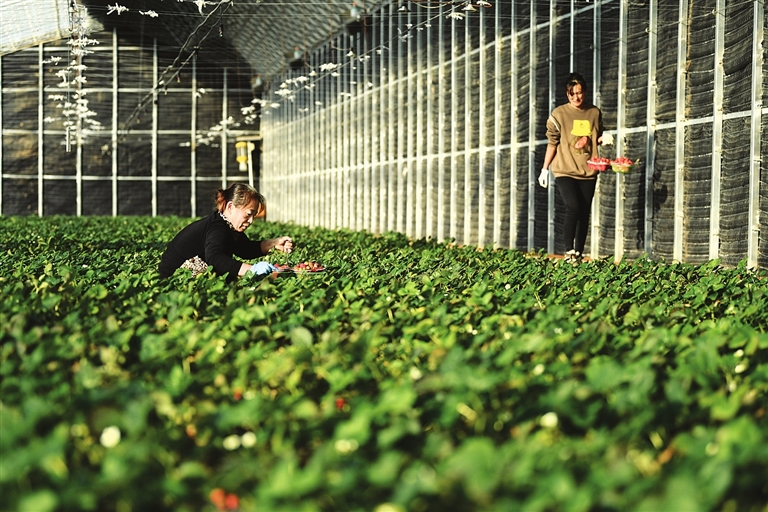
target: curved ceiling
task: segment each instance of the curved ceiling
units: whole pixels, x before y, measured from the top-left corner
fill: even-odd
[[[219,62],[246,62],[253,75],[259,74],[268,77],[280,74],[291,62],[295,48],[307,53],[343,30],[350,19],[350,10],[354,4],[364,12],[382,4],[380,0],[141,0],[0,0],[2,27],[0,34],[0,52],[4,54],[39,44],[71,36],[69,14],[71,5],[86,7],[88,13],[86,22],[91,30],[118,28],[122,37],[131,32],[141,39],[156,38],[164,45],[199,54]]]
[[[43,43],[59,40],[70,36],[69,0],[0,0],[0,55],[11,53]],[[90,30],[98,30],[102,28],[88,20]]]

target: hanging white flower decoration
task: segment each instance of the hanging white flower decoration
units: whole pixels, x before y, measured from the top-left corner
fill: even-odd
[[[109,15],[116,11],[119,16],[123,12],[129,11],[129,8],[118,4],[113,5],[115,6],[108,5],[107,8],[108,8],[107,13]]]
[[[209,2],[206,2],[206,0],[194,0],[193,4],[197,5],[198,9],[200,14],[203,15],[203,10],[204,6]]]

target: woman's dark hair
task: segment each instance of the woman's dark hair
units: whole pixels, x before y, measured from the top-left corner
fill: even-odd
[[[574,72],[569,74],[568,78],[565,84],[565,90],[567,95],[570,96],[572,93],[573,88],[577,85],[581,85],[582,89],[582,92],[586,94],[587,90],[587,85],[585,80],[583,76],[578,73]]]
[[[256,201],[256,214],[260,213],[265,207],[266,204],[265,199],[255,188],[242,182],[238,182],[231,185],[226,189],[217,189],[215,199],[217,210],[222,213],[230,200],[237,207],[244,207]]]

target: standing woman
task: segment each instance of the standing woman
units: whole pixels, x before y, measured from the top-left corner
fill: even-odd
[[[547,134],[548,143],[541,172],[538,181],[543,188],[548,187],[550,166],[556,180],[557,187],[566,208],[563,229],[565,252],[565,258],[570,261],[578,261],[582,256],[588,231],[591,206],[595,190],[598,171],[588,169],[587,161],[598,156],[597,146],[602,142],[603,125],[601,110],[586,100],[587,89],[586,80],[578,73],[571,73],[566,81],[565,90],[569,103],[555,107],[547,121]]]
[[[181,230],[169,244],[160,262],[159,269],[160,277],[170,277],[179,267],[191,269],[195,275],[211,265],[217,275],[226,275],[228,281],[233,281],[238,277],[249,273],[264,275],[277,269],[264,260],[253,265],[236,260],[233,256],[248,260],[262,257],[274,248],[288,254],[293,249],[292,239],[287,236],[267,240],[251,241],[244,232],[265,207],[265,198],[252,187],[243,183],[236,183],[224,190],[218,189],[216,193],[216,209],[209,215],[192,223]]]

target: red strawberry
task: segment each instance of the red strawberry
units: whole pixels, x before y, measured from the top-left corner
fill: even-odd
[[[220,488],[216,488],[211,490],[209,494],[209,498],[213,505],[220,511],[226,510],[226,500],[227,496],[224,490]]]
[[[233,494],[227,494],[225,501],[225,508],[230,511],[234,511],[239,509],[239,499],[237,495]]]

